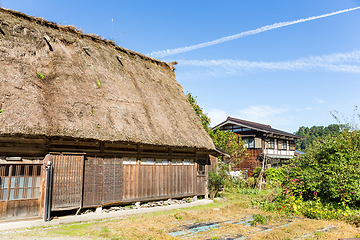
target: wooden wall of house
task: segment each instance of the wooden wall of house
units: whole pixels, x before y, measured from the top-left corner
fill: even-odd
[[[184,197],[207,194],[207,175],[210,162],[207,153],[196,153],[194,149],[145,146],[131,144],[107,143],[67,139],[49,139],[43,138],[35,139],[8,137],[0,137],[0,156],[4,156],[0,161],[0,221],[16,218],[41,217],[44,210],[46,167],[47,160],[53,163],[52,211],[58,211],[70,209],[93,207],[111,204],[116,204],[172,198]],[[166,165],[142,165],[139,161],[143,158],[168,159],[170,163]],[[123,165],[123,155],[138,159],[136,165]],[[21,191],[21,180],[23,176],[29,179],[35,179],[32,185],[30,183]],[[40,166],[41,172],[29,170],[31,166]],[[21,161],[10,162],[7,158],[20,157]],[[10,188],[11,178],[16,179],[16,184]],[[14,192],[15,199],[9,199],[10,190]],[[200,174],[198,160],[205,172]],[[182,161],[181,164],[172,164],[171,160]],[[25,171],[17,169],[20,165],[25,166]],[[185,164],[184,158],[192,162]],[[42,178],[39,182],[37,173]],[[24,194],[24,190],[32,192]],[[13,165],[14,177],[11,169]]]
[[[122,159],[114,156],[113,158],[93,157],[86,157],[85,161],[84,178],[84,186],[83,207],[92,207],[110,204],[144,201],[200,195],[206,195],[206,176],[197,177],[197,164],[185,165],[180,158],[176,161],[182,161],[181,165],[173,165],[170,160],[169,165],[142,165],[138,157],[135,164],[123,164]]]
[[[192,196],[197,194],[196,183],[196,165],[171,165],[161,166],[154,165],[150,166],[136,165],[124,165],[123,183],[123,201],[127,202],[149,200],[156,199],[173,198],[187,196]]]
[[[262,162],[258,160],[258,156],[262,153],[262,149],[247,149],[247,154],[248,154],[247,158],[243,160],[240,164],[238,164],[231,169],[234,171],[247,171],[248,177],[250,177],[253,175],[253,171],[256,167],[260,167],[262,166]]]
[[[52,162],[53,168],[52,193],[52,206],[51,208],[53,211],[58,210],[63,210],[79,208],[82,206],[83,185],[84,163],[84,154],[60,154],[58,155],[50,155],[50,161]]]
[[[91,207],[120,202],[122,202],[123,172],[122,159],[115,156],[111,157],[110,156],[106,157],[86,157],[85,163],[84,186],[83,207]]]

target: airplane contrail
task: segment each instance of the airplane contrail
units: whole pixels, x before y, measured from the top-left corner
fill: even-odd
[[[225,42],[229,41],[246,36],[255,34],[270,30],[295,24],[313,20],[327,17],[355,10],[360,9],[360,5],[359,7],[351,8],[334,12],[312,17],[304,18],[297,20],[284,22],[276,23],[258,28],[254,30],[247,31],[237,34],[225,37],[211,41],[195,45],[184,47],[159,51],[154,51],[147,55],[154,57],[164,57],[197,49],[206,47]]]

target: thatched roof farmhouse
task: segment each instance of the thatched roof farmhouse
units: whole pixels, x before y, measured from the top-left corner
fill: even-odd
[[[47,179],[49,174],[45,170],[49,160],[54,168],[51,210],[95,206],[116,202],[123,202],[149,198],[153,199],[204,194],[206,178],[200,181],[199,175],[205,174],[209,162],[205,155],[214,150],[213,142],[203,128],[199,119],[188,102],[181,86],[176,80],[173,65],[123,48],[96,35],[83,33],[72,26],[64,26],[15,11],[0,8],[0,179],[15,178],[31,181],[36,178]],[[0,220],[18,216],[41,215],[47,204],[44,199],[51,195],[46,182],[41,186],[34,182],[24,187],[16,180],[16,188],[12,189],[10,185],[0,188],[0,205],[4,204],[6,211],[0,212]],[[77,180],[61,172],[62,183],[80,191],[73,193],[76,204],[57,199],[66,194],[55,180],[60,176],[56,168],[75,166],[71,161],[80,162],[75,171],[81,177]],[[22,215],[11,201],[36,201],[37,211],[24,206]],[[165,171],[162,178],[157,179],[155,175],[141,175],[142,162],[146,162],[147,172]],[[106,177],[120,179],[112,188],[112,197],[108,198]],[[109,177],[106,169],[111,165],[120,164],[117,172]],[[165,183],[172,182],[169,188],[162,187]],[[32,193],[25,193],[26,188],[31,188]],[[41,172],[33,171],[39,165]],[[77,181],[82,182],[84,186],[76,185]],[[126,164],[134,164],[130,170]],[[143,185],[147,181],[151,181],[151,185]],[[100,187],[100,192],[91,192]],[[70,160],[65,160],[72,156],[78,156]],[[91,201],[85,199],[91,195]],[[201,174],[196,174],[196,167]],[[103,180],[96,181],[96,176]]]

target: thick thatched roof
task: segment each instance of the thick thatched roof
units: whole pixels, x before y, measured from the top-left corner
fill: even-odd
[[[203,149],[215,149],[213,144],[187,100],[182,88],[176,81],[173,66],[169,64],[117,46],[112,42],[90,34],[85,34],[71,26],[63,26],[14,11],[0,8],[0,109],[4,109],[0,117],[0,135],[16,135],[56,137],[67,137],[105,141],[119,141],[157,145],[192,147]]]

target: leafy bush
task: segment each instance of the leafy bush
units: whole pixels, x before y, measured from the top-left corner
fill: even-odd
[[[255,178],[258,178],[261,172],[262,168],[263,167],[256,167],[253,171],[253,175],[251,175]]]
[[[360,131],[352,131],[344,130],[341,134],[335,137],[326,137],[322,143],[319,142],[315,144],[303,155],[292,164],[284,169],[285,178],[283,182],[285,192],[290,192],[295,195],[301,196],[306,200],[313,200],[318,198],[323,202],[338,203],[342,208],[360,206]]]
[[[266,179],[268,184],[272,186],[277,186],[281,184],[284,180],[285,176],[283,171],[282,168],[276,168],[278,169],[272,168],[268,168],[270,169],[266,169]]]
[[[253,177],[251,177],[247,179],[246,182],[247,187],[254,188],[255,187],[257,183],[257,179]]]
[[[253,214],[253,218],[254,220],[252,221],[252,225],[262,224],[266,224],[269,219],[270,221],[270,216],[265,216],[261,214]]]
[[[224,185],[225,180],[224,179],[221,175],[214,171],[209,171],[208,184],[208,188],[210,192],[210,198],[212,198],[216,197],[217,193],[218,193],[221,186]]]
[[[229,166],[226,164],[222,164],[219,164],[219,168],[217,171],[213,170],[209,171],[208,183],[208,187],[210,194],[210,198],[212,198],[216,197],[217,193],[218,193],[220,188],[224,186],[225,184],[229,183],[229,179],[231,178],[229,171]]]

